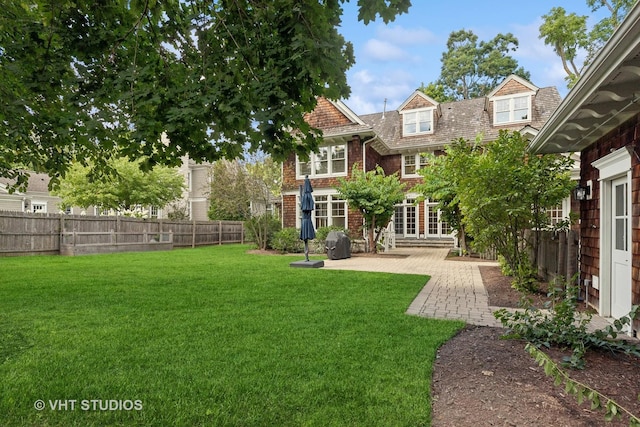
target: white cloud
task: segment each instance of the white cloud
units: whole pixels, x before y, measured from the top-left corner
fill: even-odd
[[[353,77],[354,79],[352,84],[360,85],[364,85],[365,86],[370,84],[374,81],[375,77],[374,76],[369,70],[365,69],[364,70],[358,71],[354,73]]]
[[[399,47],[388,42],[375,39],[369,39],[365,44],[364,49],[364,53],[367,58],[379,61],[391,61],[406,60],[410,58],[409,53]]]
[[[368,70],[364,69],[353,72],[349,79],[352,91],[350,98],[344,102],[357,114],[368,114],[382,111],[384,107],[385,98],[387,111],[396,109],[417,88],[414,75],[401,69],[392,69],[379,74],[374,74]]]

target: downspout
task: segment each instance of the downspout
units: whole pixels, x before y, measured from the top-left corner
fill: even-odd
[[[280,197],[281,201],[279,213],[281,225],[281,228],[284,228],[284,197],[282,189],[282,185],[284,181],[284,160],[281,164],[281,178]],[[297,170],[295,173],[297,174]]]
[[[378,136],[372,136],[371,138],[360,141],[362,142],[362,171],[366,173],[366,147],[367,143],[374,141],[377,137]],[[368,237],[368,235],[367,231],[364,226],[364,217],[363,219],[363,237],[366,241]],[[359,138],[359,136],[354,135],[354,138],[357,137]],[[371,244],[371,242],[368,243]]]

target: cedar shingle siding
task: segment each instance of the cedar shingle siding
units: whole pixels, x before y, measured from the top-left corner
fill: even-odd
[[[410,95],[399,109],[358,116],[341,102],[334,102],[320,98],[314,111],[305,117],[309,124],[322,130],[324,143],[328,145],[347,143],[347,174],[350,175],[352,166],[357,163],[362,167],[363,157],[363,146],[366,147],[364,156],[365,168],[368,172],[380,164],[386,174],[398,173],[409,189],[419,181],[418,177],[402,178],[402,159],[404,155],[431,152],[442,154],[443,148],[454,140],[461,138],[473,141],[481,132],[486,141],[497,139],[500,129],[522,130],[525,126],[538,130],[546,121],[560,102],[559,92],[553,87],[538,88],[516,76],[509,76],[491,96],[500,96],[521,93],[533,93],[531,121],[499,127],[493,125],[493,117],[488,97],[439,104],[417,91]],[[283,164],[283,226],[292,227],[297,226],[296,197],[303,180],[296,177],[296,157],[292,154]],[[400,111],[408,111],[422,108],[433,108],[432,132],[403,137],[403,117]],[[315,193],[335,194],[338,181],[334,176],[313,176],[311,182]],[[358,233],[362,225],[362,217],[357,213],[350,211],[348,215],[349,230],[354,234]],[[418,218],[418,236],[425,234],[425,204],[417,206]]]

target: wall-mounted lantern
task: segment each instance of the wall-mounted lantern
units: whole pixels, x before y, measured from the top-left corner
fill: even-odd
[[[574,195],[575,199],[580,201],[587,200],[591,200],[592,198],[592,180],[588,180],[585,186],[580,184],[574,189]]]

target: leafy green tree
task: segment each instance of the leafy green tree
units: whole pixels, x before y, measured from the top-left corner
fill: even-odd
[[[317,148],[319,135],[304,120],[304,114],[313,110],[320,95],[332,99],[349,97],[345,71],[354,63],[353,48],[339,32],[343,1],[291,0],[34,0],[28,1],[0,0],[0,140],[0,176],[17,179],[17,187],[25,187],[28,170],[50,174],[54,186],[75,161],[92,166],[96,173],[109,171],[108,157],[144,158],[143,167],[147,169],[157,163],[176,167],[186,153],[195,162],[240,158],[245,151],[270,153],[277,161],[292,152],[305,154]],[[408,11],[410,0],[358,0],[359,19],[367,23],[379,16],[387,23],[397,15]],[[169,142],[160,139],[165,132]]]
[[[560,155],[531,156],[527,151],[528,142],[517,132],[501,131],[498,138],[481,147],[477,146],[470,148],[458,143],[451,146],[454,153],[461,151],[460,157],[466,156],[466,164],[455,163],[453,168],[462,166],[466,175],[456,170],[458,196],[464,224],[474,240],[473,245],[481,251],[492,247],[503,256],[522,287],[527,288],[529,278],[534,272],[528,254],[531,245],[527,238],[527,231],[541,227],[547,221],[546,210],[559,204],[569,195],[574,185],[570,177],[571,159]]]
[[[472,143],[462,139],[453,142],[445,148],[446,155],[430,159],[429,167],[420,169],[424,182],[413,188],[424,196],[438,201],[445,219],[459,232],[463,231],[473,238],[472,246],[480,252],[493,247],[503,257],[516,278],[516,284],[525,288],[531,284],[529,280],[534,272],[528,254],[532,244],[526,233],[543,228],[548,222],[547,209],[556,206],[569,195],[574,186],[569,173],[572,162],[568,157],[554,155],[532,156],[527,152],[527,141],[517,132],[501,131],[497,140],[483,144],[480,136]]]
[[[464,139],[455,140],[445,147],[445,155],[437,156],[427,153],[427,167],[422,168],[417,171],[422,176],[423,182],[413,187],[413,191],[419,193],[422,197],[438,202],[437,208],[441,211],[442,219],[448,223],[457,233],[461,250],[466,253],[468,250],[466,240],[466,233],[460,204],[459,191],[459,182],[467,173],[467,166],[469,159],[480,145],[470,144]]]
[[[447,42],[447,51],[442,54],[442,63],[440,77],[437,83],[444,87],[446,96],[455,100],[476,98],[487,94],[509,75],[514,74],[529,80],[530,76],[529,72],[518,66],[517,60],[508,54],[518,48],[518,39],[510,33],[498,35],[488,42],[482,41],[478,42],[478,36],[469,30],[460,30],[451,33]]]
[[[567,14],[564,8],[560,7],[554,7],[547,15],[543,15],[544,22],[540,27],[540,38],[544,38],[544,43],[551,46],[562,61],[563,68],[567,74],[567,79],[569,86],[573,86],[579,77],[583,66],[578,67],[575,62],[577,56],[581,49],[586,49],[589,45],[589,38],[587,33],[586,16],[579,16],[574,13]]]
[[[209,219],[245,221],[245,226],[259,248],[266,249],[275,230],[275,225],[279,230],[279,222],[272,213],[267,212],[266,208],[280,192],[281,186],[281,165],[268,156],[254,156],[248,161],[242,162],[238,160],[220,160],[214,163],[211,170],[210,207],[208,214]]]
[[[210,203],[210,208],[208,212],[209,218],[213,220],[221,220],[244,221],[251,217],[250,205],[251,199],[248,182],[249,178],[246,170],[239,160],[219,160],[212,165],[211,172],[211,186],[209,195]]]
[[[360,212],[364,219],[369,245],[369,251],[373,253],[377,252],[377,243],[384,228],[388,225],[395,211],[395,205],[401,203],[404,199],[405,184],[401,183],[396,174],[386,176],[380,165],[374,170],[367,172],[360,170],[356,162],[353,166],[350,179],[339,178],[340,184],[337,188],[339,195],[346,200],[349,208]]]
[[[184,178],[173,168],[157,166],[152,171],[141,171],[140,166],[141,159],[133,163],[121,158],[108,161],[109,166],[116,172],[105,179],[95,180],[91,179],[90,167],[75,162],[71,167],[59,187],[54,193],[61,198],[65,206],[77,206],[85,208],[95,206],[105,209],[113,209],[120,212],[133,211],[139,206],[145,207],[152,206],[163,207],[172,202],[176,201],[182,194],[184,187]]]
[[[594,12],[603,7],[610,12],[589,31],[587,29],[587,16],[573,13],[568,14],[563,7],[555,7],[547,14],[542,17],[544,21],[539,30],[539,37],[544,40],[545,44],[551,46],[562,61],[563,68],[567,74],[568,87],[572,87],[578,80],[583,70],[593,59],[599,50],[610,37],[615,29],[621,22],[627,14],[630,8],[635,4],[637,0],[586,0],[587,4]],[[585,60],[580,64],[575,64],[580,53],[585,54]]]

